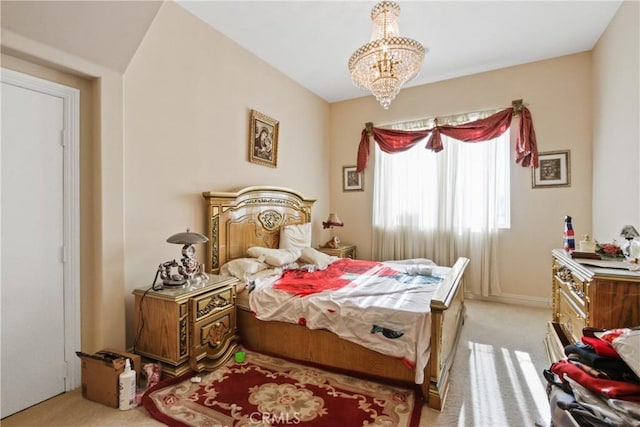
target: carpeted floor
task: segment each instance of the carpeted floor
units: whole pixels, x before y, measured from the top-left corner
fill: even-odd
[[[551,319],[551,310],[467,300],[467,314],[453,369],[450,393],[444,410],[440,412],[423,407],[420,426],[439,427],[469,426],[488,427],[500,427],[548,425],[549,411],[544,388],[546,383],[540,372],[549,366],[543,344],[546,323]],[[56,397],[0,421],[3,427],[45,426],[56,427],[79,427],[162,426],[163,424],[150,417],[142,406],[125,412],[82,399],[79,389]]]
[[[451,388],[444,410],[440,412],[427,408],[423,410],[420,426],[447,427],[459,426],[500,427],[549,425],[549,408],[545,390],[546,382],[541,374],[549,365],[543,342],[547,322],[551,320],[551,310],[467,300],[467,314],[451,375]]]

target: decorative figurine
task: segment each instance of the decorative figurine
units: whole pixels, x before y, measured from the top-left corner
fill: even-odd
[[[564,221],[565,221],[564,232],[564,240],[563,247],[565,252],[569,253],[575,251],[575,241],[574,232],[572,224],[572,220],[571,216],[566,215]]]

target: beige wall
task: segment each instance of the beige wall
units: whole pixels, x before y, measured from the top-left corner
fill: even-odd
[[[122,214],[123,210],[122,112],[122,76],[94,63],[14,33],[2,28],[2,53],[16,59],[5,57],[8,66],[20,71],[48,78],[73,86],[73,76],[79,76],[90,82],[92,99],[90,109],[97,117],[91,117],[90,140],[86,134],[81,135],[81,161],[87,161],[87,153],[91,163],[81,165],[82,178],[89,176],[91,186],[81,185],[81,232],[92,233],[81,235],[81,250],[86,251],[81,257],[82,351],[94,351],[106,346],[122,348],[125,344],[124,327],[124,259]],[[87,113],[87,108],[83,106],[80,114]],[[91,146],[89,154],[84,149]]]
[[[594,98],[593,124],[594,128],[593,219],[594,236],[602,241],[621,240],[618,234],[624,224],[631,224],[640,230],[640,175],[637,168],[640,163],[640,1],[624,1],[611,23],[593,50]]]
[[[531,169],[519,167],[512,161],[511,178],[511,229],[501,231],[499,242],[501,293],[492,296],[496,300],[546,306],[550,295],[550,249],[562,246],[563,218],[568,214],[573,216],[577,234],[591,233],[591,89],[591,53],[582,53],[402,90],[388,111],[382,109],[371,96],[331,105],[331,126],[332,157],[331,206],[346,224],[340,232],[343,241],[357,244],[359,257],[370,258],[371,236],[373,159],[365,173],[365,192],[341,192],[341,165],[354,165],[363,123],[370,121],[379,125],[415,119],[497,108],[509,107],[513,99],[523,99],[532,113],[540,151],[571,150],[571,187],[531,189]]]
[[[329,105],[173,3],[164,3],[124,76],[125,110],[125,258],[126,262],[125,289],[128,295],[134,288],[149,287],[160,262],[180,258],[180,247],[166,243],[167,237],[188,228],[206,234],[203,191],[226,191],[252,185],[273,185],[291,188],[318,200],[312,210],[314,243],[326,238],[320,224],[329,210]],[[280,121],[277,169],[248,162],[249,120],[251,108]],[[127,296],[127,328],[129,345],[133,339],[133,297]],[[204,261],[205,246],[197,247],[199,260]]]

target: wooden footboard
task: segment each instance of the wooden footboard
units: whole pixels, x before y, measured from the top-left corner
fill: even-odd
[[[449,373],[452,366],[464,319],[465,310],[464,303],[464,272],[469,262],[468,258],[459,258],[452,268],[451,273],[441,285],[431,301],[432,324],[431,343],[432,350],[429,362],[425,372],[425,378],[429,378],[429,382],[425,381],[423,385],[423,393],[430,407],[441,410],[444,404],[449,385]]]
[[[263,321],[256,319],[247,309],[238,309],[237,321],[242,343],[251,349],[265,353],[320,365],[345,371],[409,384],[414,382],[415,375],[413,370],[407,368],[399,359],[381,354],[340,338],[327,330],[313,330],[294,324],[272,321]],[[448,388],[448,377],[462,325],[464,313],[464,304],[463,273],[469,261],[465,258],[460,258],[453,267],[450,275],[441,285],[431,304],[432,316],[432,328],[430,361],[425,369],[425,381],[421,388],[425,399],[430,407],[440,410],[443,406]]]

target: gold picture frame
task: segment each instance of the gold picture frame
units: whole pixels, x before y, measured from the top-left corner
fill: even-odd
[[[570,186],[570,150],[563,150],[561,151],[554,151],[539,153],[539,168],[532,168],[532,188],[566,187]]]
[[[249,161],[254,163],[272,167],[277,167],[278,138],[279,128],[279,122],[272,118],[255,110],[251,110],[249,141]]]
[[[343,191],[364,191],[364,178],[362,172],[356,172],[357,168],[356,166],[343,166]]]

